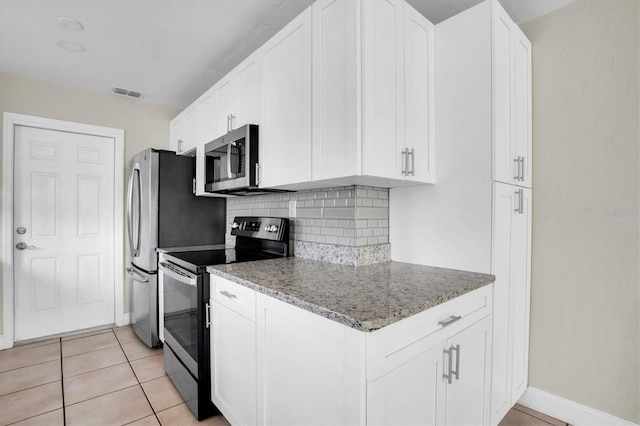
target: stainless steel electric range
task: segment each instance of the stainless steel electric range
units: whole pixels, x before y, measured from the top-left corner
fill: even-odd
[[[163,253],[159,266],[159,271],[163,284],[164,352],[164,362],[165,370],[196,418],[200,420],[218,412],[211,400],[210,390],[211,376],[210,366],[209,275],[206,271],[206,266],[260,260],[288,256],[289,225],[288,219],[268,217],[236,217],[231,227],[230,233],[236,236],[235,248],[231,249],[220,248],[207,250],[185,251]]]

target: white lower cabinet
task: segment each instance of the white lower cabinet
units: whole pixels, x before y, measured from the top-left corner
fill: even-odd
[[[211,274],[212,295],[211,308],[212,400],[231,424],[288,425],[315,424],[391,425],[488,424],[490,420],[489,398],[491,366],[491,334],[492,286],[486,286],[373,332],[362,332]]]
[[[211,277],[212,293],[210,304],[211,360],[211,397],[213,402],[232,425],[256,425],[256,329],[253,315],[255,311],[255,293],[251,290],[229,281]]]
[[[489,397],[491,372],[491,317],[489,304],[476,311],[466,309],[478,305],[466,303],[457,306],[451,306],[451,312],[456,313],[450,317],[451,326],[446,326],[436,333],[427,334],[407,345],[397,351],[389,350],[389,356],[409,359],[381,377],[367,383],[367,424],[375,425],[481,425],[490,423]],[[401,331],[405,338],[400,340],[396,337],[387,339],[387,348],[398,346],[410,336]],[[419,329],[428,330],[429,321],[423,321],[423,328],[416,324],[415,333]]]
[[[531,213],[531,189],[495,182],[493,189],[493,249],[492,272],[496,277],[494,285],[494,302],[492,389],[491,394],[492,424],[498,424],[527,388],[529,325],[530,281]]]
[[[274,425],[333,424],[365,424],[364,333],[265,295],[257,294],[257,323],[258,392],[258,424]]]

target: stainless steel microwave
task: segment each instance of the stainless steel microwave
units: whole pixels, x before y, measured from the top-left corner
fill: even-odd
[[[251,192],[258,189],[257,181],[258,153],[258,125],[247,124],[224,135],[210,142],[205,145],[205,191],[210,193],[233,194],[240,195],[244,192]]]

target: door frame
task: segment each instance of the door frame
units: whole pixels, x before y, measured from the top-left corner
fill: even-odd
[[[3,117],[2,203],[2,233],[3,237],[2,252],[2,289],[3,325],[0,337],[0,350],[13,347],[15,342],[14,283],[13,235],[14,223],[14,139],[16,125],[112,138],[114,139],[114,213],[114,318],[116,326],[121,326],[129,323],[129,314],[124,314],[124,278],[123,274],[124,258],[124,130],[80,123],[46,118],[14,113],[4,112]]]

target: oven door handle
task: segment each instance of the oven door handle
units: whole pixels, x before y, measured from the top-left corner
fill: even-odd
[[[198,276],[187,271],[165,262],[159,262],[159,271],[171,278],[181,283],[192,286],[197,286]]]

